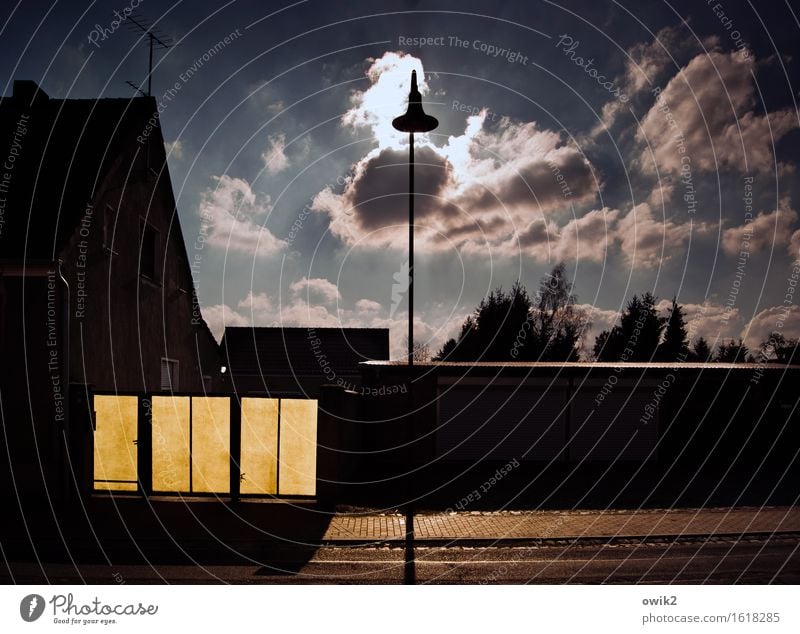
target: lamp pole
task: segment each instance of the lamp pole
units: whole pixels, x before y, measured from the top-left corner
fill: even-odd
[[[409,305],[408,332],[408,365],[413,366],[414,343],[413,338],[414,288],[414,132],[428,132],[438,127],[438,119],[426,114],[422,108],[421,95],[418,89],[416,71],[412,71],[411,82],[411,88],[409,94],[407,112],[393,120],[393,127],[399,131],[409,132],[409,285],[408,289]]]
[[[408,364],[413,366],[413,350],[414,346],[413,339],[414,292],[414,184],[414,133],[410,131],[409,136],[409,277],[408,300]]]

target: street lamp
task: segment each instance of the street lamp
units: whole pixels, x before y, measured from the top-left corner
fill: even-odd
[[[403,115],[393,119],[392,126],[399,131],[409,133],[409,287],[408,291],[409,303],[408,336],[408,364],[413,366],[413,292],[414,270],[414,132],[423,133],[431,131],[438,126],[438,120],[424,112],[421,101],[421,95],[418,89],[416,71],[412,71],[411,80],[411,88],[409,94],[407,112]]]

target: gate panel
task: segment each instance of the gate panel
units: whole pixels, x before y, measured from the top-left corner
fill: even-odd
[[[154,491],[175,492],[190,492],[190,398],[175,396],[152,396],[153,480],[152,486]]]
[[[245,494],[262,494],[273,495],[277,493],[278,420],[278,400],[267,398],[241,398],[241,451],[240,466],[241,478],[240,493]]]
[[[316,457],[317,401],[304,399],[281,399],[280,424],[279,494],[284,495],[316,495]]]
[[[138,450],[136,445],[138,432],[138,396],[95,395],[93,402],[95,417],[94,448],[94,488],[98,490],[137,491],[137,470]]]
[[[228,493],[230,489],[230,399],[226,397],[192,397],[191,455],[192,467],[192,477],[191,488],[193,492],[216,493]]]

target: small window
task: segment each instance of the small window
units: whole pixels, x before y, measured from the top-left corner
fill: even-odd
[[[141,236],[140,275],[154,282],[159,282],[159,261],[160,241],[159,232],[149,223],[142,219],[141,228]]]
[[[160,389],[163,391],[177,391],[179,388],[179,378],[178,374],[179,364],[177,360],[162,358],[161,361],[161,372]]]

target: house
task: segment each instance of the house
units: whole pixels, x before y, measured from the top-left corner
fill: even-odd
[[[155,99],[51,99],[32,81],[15,81],[12,96],[0,100],[0,357],[4,360],[0,386],[3,428],[0,473],[4,496],[43,501],[88,486],[92,479],[92,418],[90,393],[101,392],[205,391],[217,388],[220,365],[218,345],[200,314],[168,170]]]
[[[238,394],[265,394],[294,395],[316,398],[322,384],[334,384],[346,389],[357,389],[361,384],[360,362],[389,360],[389,329],[375,328],[226,327],[220,344],[223,363],[226,367],[226,388]]]

